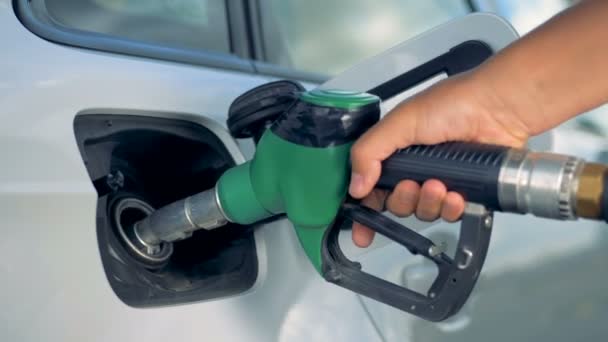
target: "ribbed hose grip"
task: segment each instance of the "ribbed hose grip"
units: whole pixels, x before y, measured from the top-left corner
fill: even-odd
[[[434,145],[415,145],[398,151],[383,162],[381,176],[377,186],[384,189],[392,189],[402,180],[412,180],[420,184],[429,179],[436,179],[442,181],[449,191],[454,191],[461,194],[468,201],[484,205],[489,209],[500,209],[498,198],[498,181],[500,169],[509,148],[503,146],[458,142],[451,142]]]

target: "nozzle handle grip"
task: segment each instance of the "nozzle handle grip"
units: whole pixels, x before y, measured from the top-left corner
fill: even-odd
[[[323,261],[322,272],[326,280],[360,294],[430,321],[436,322],[445,320],[458,312],[467,300],[477,281],[485,260],[490,240],[492,228],[492,214],[481,205],[469,204],[463,214],[459,238],[453,258],[446,254],[429,239],[372,209],[361,205],[345,203],[332,226],[325,231],[321,252]],[[358,222],[409,250],[413,254],[420,255],[435,264],[438,272],[436,277],[426,294],[417,292],[412,289],[380,278],[364,271],[361,264],[348,259],[341,249],[338,237],[341,226]]]
[[[398,151],[383,162],[381,176],[376,187],[392,190],[401,180],[412,180],[420,184],[429,179],[436,179],[444,183],[449,191],[459,192],[467,201],[485,205],[489,209],[499,209],[498,192],[498,182],[500,170],[509,148],[502,146],[463,142],[449,142],[435,145],[414,145]]]

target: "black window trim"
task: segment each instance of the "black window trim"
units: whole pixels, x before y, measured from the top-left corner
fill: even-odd
[[[226,18],[227,16],[231,51],[239,57],[248,60],[254,59],[251,50],[251,46],[249,39],[247,25],[247,11],[242,0],[225,0],[226,4]]]
[[[258,0],[243,0],[248,11],[248,19],[249,17],[248,26],[252,44],[252,50],[256,57],[255,59],[259,61],[266,61],[265,49],[261,22],[262,18],[260,13],[261,7]]]
[[[257,72],[264,75],[281,78],[301,80],[320,84],[331,78],[327,75],[303,71],[274,64],[268,63],[265,54],[264,40],[263,38],[261,10],[259,0],[241,0],[244,4],[244,8],[247,10],[248,18],[247,24],[249,39],[251,43],[251,52],[254,57],[253,62]]]

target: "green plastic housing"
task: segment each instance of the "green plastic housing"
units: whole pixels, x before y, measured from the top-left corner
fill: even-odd
[[[239,224],[251,224],[272,216],[285,213],[296,229],[297,235],[306,253],[317,270],[321,273],[322,265],[321,253],[322,243],[325,231],[335,218],[346,195],[350,174],[349,162],[350,142],[335,146],[323,147],[304,146],[288,141],[267,129],[257,145],[256,154],[252,160],[228,170],[222,175],[217,184],[219,201],[228,219]],[[312,90],[301,95],[301,100],[315,106],[329,107],[350,110],[378,101],[377,97],[369,94],[338,91]]]
[[[226,171],[218,181],[218,194],[221,205],[228,219],[233,222],[241,224],[250,224],[274,215],[285,213],[296,229],[299,240],[316,269],[321,272],[321,245],[325,230],[333,221],[346,194],[349,177],[349,154],[350,144],[325,148],[318,148],[296,145],[279,137],[267,130],[259,142],[257,152],[253,160]]]

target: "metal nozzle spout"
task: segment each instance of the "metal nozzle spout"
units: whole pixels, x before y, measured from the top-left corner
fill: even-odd
[[[224,215],[216,193],[215,187],[170,204],[157,210],[147,217],[139,222],[135,223],[135,233],[138,239],[148,245],[157,245],[163,242],[171,242],[184,239],[190,237],[193,231],[204,229],[210,230],[225,225],[228,221]]]

